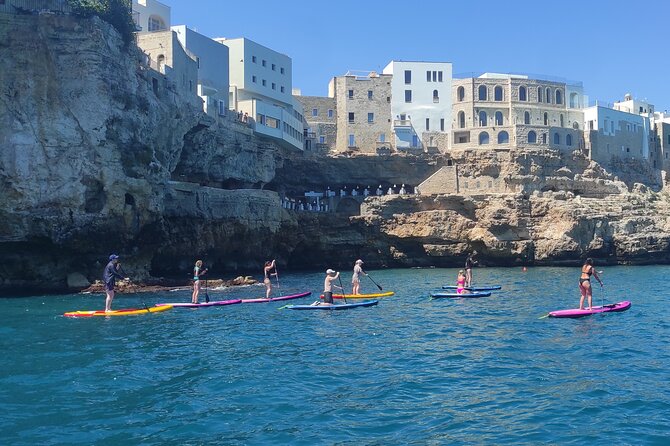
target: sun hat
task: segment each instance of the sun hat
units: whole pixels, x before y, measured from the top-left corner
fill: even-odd
[[[326,272],[326,274],[335,274],[336,272],[332,269],[327,269]]]
[[[359,264],[363,264],[364,262],[360,259],[359,259],[354,263]]]

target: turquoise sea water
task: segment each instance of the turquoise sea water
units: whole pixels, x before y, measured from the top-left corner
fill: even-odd
[[[428,300],[428,293],[443,284],[455,282],[456,269],[371,270],[374,280],[397,293],[375,307],[336,312],[277,310],[288,302],[240,305],[191,310],[183,309],[136,317],[70,319],[60,316],[64,311],[103,308],[102,295],[79,295],[0,299],[0,441],[4,444],[104,444],[264,444],[418,445],[431,444],[668,444],[670,433],[670,317],[667,310],[670,266],[604,267],[605,302],[633,301],[630,311],[574,319],[538,319],[548,311],[578,306],[578,268],[475,269],[476,284],[503,284],[503,291],[486,298],[463,300]],[[188,291],[120,296],[115,299],[115,308],[151,305],[159,301],[187,301]],[[282,274],[282,294],[304,290],[320,291],[323,274]],[[257,286],[210,292],[211,298],[259,297],[264,289]],[[363,291],[377,289],[365,279]],[[594,305],[600,303],[602,294],[596,289]],[[313,297],[287,303],[310,303]]]

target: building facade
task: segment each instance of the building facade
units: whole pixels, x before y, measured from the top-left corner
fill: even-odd
[[[156,0],[132,0],[133,17],[138,28],[138,33],[144,33],[169,30],[171,25],[171,8],[168,6]]]
[[[281,144],[302,150],[304,143],[303,106],[292,96],[292,58],[245,38],[227,39],[217,37],[216,41],[226,46],[229,51],[229,107],[237,112],[246,113],[251,120],[255,132],[272,139]]]
[[[582,147],[583,112],[582,108],[583,100],[580,85],[576,84],[569,89],[566,83],[536,79],[529,79],[528,76],[486,73],[478,77],[454,80],[452,88],[453,96],[452,149],[479,147],[500,148],[523,147],[542,147],[555,149],[574,150]],[[566,95],[569,91],[573,108],[566,105]]]
[[[197,94],[203,101],[203,107],[205,112],[213,116],[224,116],[228,110],[229,90],[229,52],[228,47],[217,42],[210,38],[196,32],[184,25],[170,27],[176,34],[178,40],[189,53],[195,58],[198,70]]]
[[[421,151],[435,151],[444,152],[448,149],[452,122],[452,64],[444,62],[426,62],[392,61],[383,70],[384,75],[392,75],[391,104],[391,114],[393,122],[394,143],[397,150],[417,149]]]
[[[304,116],[307,126],[305,134],[305,149],[326,153],[335,150],[335,146],[337,137],[337,106],[335,98],[325,97],[295,95],[295,99],[300,102],[304,111]]]
[[[346,75],[335,77],[329,82],[329,97],[334,98],[337,106],[336,122],[337,126],[337,136],[335,146],[336,152],[352,152],[370,154],[390,153],[393,148],[391,114],[391,75],[380,75],[371,71],[367,76]]]

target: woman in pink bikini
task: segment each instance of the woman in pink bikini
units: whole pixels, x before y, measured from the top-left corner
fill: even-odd
[[[457,280],[457,288],[456,293],[458,294],[462,294],[467,293],[467,290],[465,290],[465,286],[466,278],[464,270],[459,270]]]

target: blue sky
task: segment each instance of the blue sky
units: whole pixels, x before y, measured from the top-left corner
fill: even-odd
[[[472,1],[424,0],[420,1],[290,0],[279,2],[264,0],[251,1],[229,0],[162,0],[172,7],[172,25],[184,24],[210,37],[246,37],[290,56],[293,61],[293,86],[301,89],[303,95],[326,95],[330,78],[350,70],[380,70],[391,60],[452,61],[454,73],[493,71],[548,75],[584,82],[585,91],[591,100],[616,101],[629,92],[636,98],[649,100],[659,111],[670,109],[670,88],[668,84],[670,68],[670,43],[667,38],[670,21],[670,0],[652,0],[637,2],[618,0],[595,1],[591,0],[550,2],[524,0]]]

